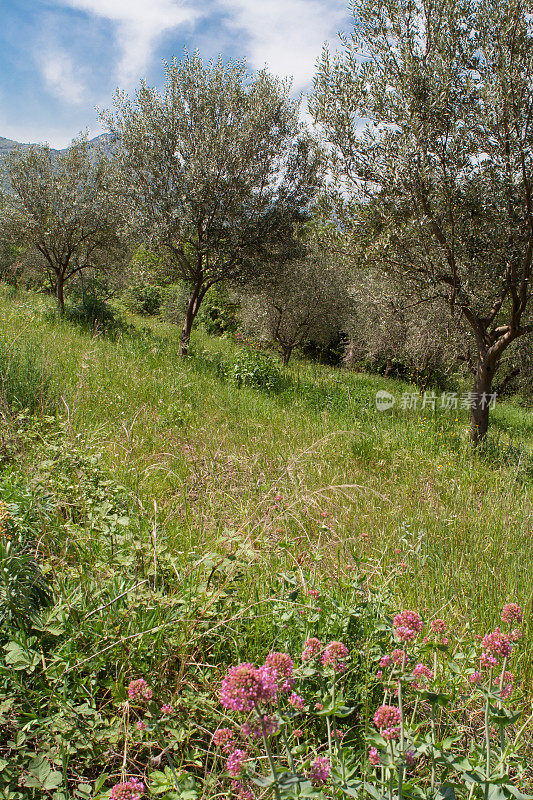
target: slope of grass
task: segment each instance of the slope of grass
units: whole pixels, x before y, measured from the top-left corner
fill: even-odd
[[[253,545],[256,565],[247,577],[251,589],[261,570],[280,570],[308,561],[328,582],[337,569],[346,570],[364,554],[377,580],[391,582],[403,604],[416,605],[425,613],[478,618],[481,627],[494,624],[497,602],[512,599],[531,609],[533,555],[529,542],[532,517],[533,415],[512,404],[502,403],[493,414],[493,437],[486,457],[473,456],[466,440],[468,412],[424,409],[376,411],[375,393],[383,388],[398,397],[413,386],[297,361],[285,374],[285,386],[276,392],[240,387],[218,377],[214,358],[231,358],[231,343],[195,335],[191,359],[179,360],[176,331],[170,326],[152,325],[153,331],[111,340],[92,336],[62,321],[42,318],[42,300],[4,301],[0,346],[4,362],[18,352],[20,364],[31,355],[34,386],[36,374],[57,399],[73,435],[79,436],[88,450],[101,452],[110,474],[133,493],[147,520],[152,520],[156,503],[160,536],[176,553],[209,549],[226,537],[237,537]]]
[[[0,494],[11,516],[14,552],[0,551],[0,559],[49,582],[51,605],[32,612],[12,602],[20,627],[2,629],[8,669],[0,672],[4,704],[0,704],[0,723],[25,732],[17,736],[20,764],[11,763],[13,742],[0,742],[0,789],[20,780],[35,788],[34,794],[14,793],[5,797],[38,797],[42,781],[66,787],[76,797],[89,797],[107,758],[112,783],[126,762],[134,775],[155,751],[138,739],[131,755],[122,740],[127,726],[124,685],[144,673],[179,699],[183,714],[160,730],[164,742],[172,742],[173,757],[197,773],[207,764],[214,691],[227,664],[263,658],[274,646],[296,650],[307,636],[340,637],[356,648],[362,637],[382,636],[384,618],[394,608],[417,608],[426,619],[445,617],[454,633],[482,634],[496,626],[504,602],[518,602],[525,610],[524,639],[513,665],[527,697],[533,672],[531,612],[533,556],[529,542],[533,509],[533,415],[509,401],[496,406],[487,453],[473,454],[467,440],[468,411],[433,408],[402,409],[401,396],[416,390],[408,384],[297,361],[286,369],[227,341],[196,333],[189,359],[179,359],[176,328],[159,322],[134,319],[135,333],[98,337],[51,314],[46,298],[3,293],[0,317],[1,394],[7,408],[0,452]],[[368,720],[376,688],[372,665],[361,660],[351,684]],[[260,379],[271,373],[273,388],[246,386],[246,371],[261,361]],[[395,407],[381,413],[375,406],[379,389],[394,394]],[[206,776],[202,797],[227,796],[214,777],[212,792]],[[320,610],[304,592],[309,586],[321,592]],[[291,607],[294,589],[304,589]]]

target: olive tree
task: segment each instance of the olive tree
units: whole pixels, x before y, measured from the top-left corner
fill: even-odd
[[[336,182],[337,233],[347,234],[353,254],[360,266],[368,264],[398,276],[419,300],[444,301],[450,312],[463,320],[477,343],[470,434],[475,444],[484,438],[488,430],[490,392],[504,352],[517,340],[533,332],[531,279],[533,242],[533,22],[522,0],[360,0],[354,10],[354,30],[335,59],[325,51],[319,66],[311,109],[330,147],[332,175]]]
[[[295,224],[303,218],[318,188],[321,158],[313,141],[298,121],[298,101],[290,99],[289,86],[263,72],[249,77],[242,62],[204,64],[198,56],[187,56],[166,66],[166,83],[162,94],[143,83],[132,100],[120,92],[115,96],[114,110],[103,115],[111,131],[121,143],[119,157],[122,169],[122,190],[130,211],[129,225],[169,261],[177,276],[186,281],[191,289],[181,335],[182,352],[186,354],[192,326],[206,292],[217,283],[244,279],[259,272],[268,260],[284,258]]]
[[[288,364],[294,349],[312,343],[324,349],[341,335],[350,305],[350,300],[342,274],[320,256],[313,256],[305,259],[293,260],[287,262],[273,274],[265,276],[251,288],[251,292],[243,299],[241,315],[247,331],[277,349],[284,364]]]
[[[11,229],[12,235],[48,278],[60,311],[64,311],[64,286],[71,278],[85,269],[106,269],[120,243],[117,233],[120,216],[113,189],[114,183],[112,165],[108,158],[89,144],[85,138],[79,138],[65,152],[55,153],[46,145],[17,148],[7,156],[4,166],[8,186],[6,207],[2,216],[4,226]]]

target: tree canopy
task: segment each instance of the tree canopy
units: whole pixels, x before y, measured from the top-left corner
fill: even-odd
[[[299,102],[290,98],[289,86],[263,71],[249,77],[242,61],[204,65],[199,56],[187,56],[166,66],[166,84],[162,94],[142,83],[133,100],[122,93],[116,94],[114,110],[103,115],[111,131],[121,143],[119,157],[122,169],[121,189],[128,202],[130,226],[148,240],[151,247],[161,250],[176,273],[190,285],[191,292],[182,333],[182,347],[186,353],[192,324],[207,290],[217,283],[257,274],[265,260],[280,258],[290,247],[294,226],[302,219],[319,186],[321,158],[313,140],[298,121]]]
[[[110,161],[103,152],[91,148],[86,138],[79,138],[63,153],[52,153],[47,145],[15,149],[7,158],[5,168],[9,189],[3,215],[6,228],[11,229],[12,237],[32,252],[48,276],[60,310],[64,311],[64,286],[67,281],[84,269],[97,269],[106,267],[120,245],[118,230],[120,215],[113,188],[114,172]]]
[[[360,0],[354,8],[354,28],[339,55],[332,58],[326,50],[320,62],[311,109],[328,145],[334,189],[331,194],[336,223],[329,229],[346,237],[353,257],[359,265],[371,264],[402,278],[422,301],[444,301],[472,333],[477,344],[471,430],[474,441],[484,438],[488,424],[488,396],[503,353],[514,340],[533,332],[531,275],[533,250],[533,23],[522,0]]]

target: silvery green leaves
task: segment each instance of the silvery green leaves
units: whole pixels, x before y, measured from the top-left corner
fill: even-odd
[[[354,27],[351,36],[344,38],[344,50],[333,59],[326,51],[320,63],[310,108],[325,137],[334,185],[331,200],[345,238],[344,250],[358,267],[396,281],[419,303],[445,309],[459,324],[465,343],[472,337],[477,351],[474,391],[489,392],[503,353],[514,341],[533,332],[531,279],[533,244],[531,181],[533,141],[533,38],[530,19],[522,6],[509,0],[475,2],[450,0],[437,4],[414,0],[363,0],[354,6]],[[477,444],[487,434],[489,410],[476,404],[471,413],[471,439]]]
[[[289,86],[263,71],[250,78],[242,61],[204,65],[198,56],[187,56],[166,66],[166,84],[162,94],[143,83],[132,101],[119,92],[115,99],[115,110],[103,115],[111,131],[120,140],[121,190],[129,203],[129,227],[165,253],[172,272],[192,286],[183,332],[183,343],[186,350],[191,327],[207,290],[219,282],[258,274],[261,261],[282,257],[293,238],[293,226],[304,217],[319,185],[321,160],[315,143],[298,122],[298,103],[290,98]]]

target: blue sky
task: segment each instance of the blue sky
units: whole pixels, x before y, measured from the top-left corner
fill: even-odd
[[[162,82],[162,60],[182,56],[185,46],[190,50],[198,49],[202,58],[209,59],[221,53],[226,58],[246,58],[250,69],[266,67],[282,77],[292,76],[295,92],[305,91],[311,85],[315,62],[325,41],[334,49],[338,44],[337,31],[350,29],[346,0],[155,0],[0,0],[0,136],[26,142],[48,141],[54,147],[64,147],[82,130],[88,129],[91,136],[101,132],[97,110],[109,107],[117,85],[131,93],[143,77],[156,86]]]

